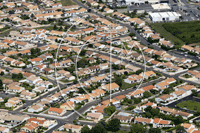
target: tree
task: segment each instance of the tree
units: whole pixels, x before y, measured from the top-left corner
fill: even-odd
[[[166,88],[165,90],[164,88],[163,94],[169,94],[170,92],[170,88]]]
[[[75,120],[73,120],[73,124],[76,124],[78,122]]]
[[[135,33],[130,33],[129,36],[131,37],[135,36]]]
[[[115,83],[119,85],[121,88],[122,84],[122,80],[124,80],[120,77],[116,77],[118,78],[115,78]]]
[[[134,103],[137,104],[141,102],[141,99],[137,98],[134,98]]]
[[[131,133],[145,133],[147,130],[143,125],[137,124],[132,124],[131,127]]]
[[[80,68],[85,68],[85,66],[89,64],[87,60],[84,58],[83,58],[77,62],[77,67]]]
[[[7,98],[4,98],[4,103],[6,103],[8,101],[9,97],[5,97]]]
[[[53,85],[49,85],[48,89],[54,88],[53,87]]]
[[[128,75],[128,72],[126,71],[125,70],[124,75]]]
[[[151,93],[147,91],[146,90],[143,94],[143,97],[146,98],[150,97],[151,95]]]
[[[91,129],[91,133],[107,133],[107,131],[102,125],[98,123],[96,126]]]
[[[0,91],[3,91],[3,84],[1,78],[0,81]]]
[[[2,77],[4,74],[4,72],[2,70],[0,74]]]
[[[73,83],[74,84],[78,83],[78,81],[76,80],[74,80]]]
[[[174,118],[174,124],[177,125],[184,122],[184,120],[182,116],[178,116]]]
[[[186,131],[183,126],[178,125],[176,129],[176,133],[186,133]]]
[[[145,112],[149,112],[153,109],[151,108],[153,107],[149,106],[143,110],[145,110]]]
[[[81,133],[89,133],[90,131],[89,127],[86,125],[84,125],[81,130]]]
[[[136,73],[138,75],[143,72],[145,72],[141,69],[139,70],[137,70]]]
[[[62,26],[60,26],[59,31],[62,31],[63,30]]]
[[[154,109],[152,108],[150,112],[152,116],[153,115],[154,116],[159,115],[159,109]]]
[[[110,115],[116,111],[115,107],[113,106],[109,106],[105,108],[104,111],[104,112],[110,116]]]
[[[81,50],[80,54],[81,56],[85,56],[85,54],[87,50],[83,50],[85,49]]]
[[[192,96],[196,96],[194,97],[198,96],[198,92],[196,90],[192,90]]]
[[[108,123],[108,130],[114,132],[118,131],[120,129],[120,125],[121,123],[119,119],[113,118],[115,119],[110,120]]]
[[[149,133],[161,133],[161,130],[158,128],[150,128],[149,131]]]
[[[55,24],[53,28],[55,30],[57,30],[57,26]]]
[[[10,14],[14,14],[16,12],[14,10],[10,10],[9,13]]]

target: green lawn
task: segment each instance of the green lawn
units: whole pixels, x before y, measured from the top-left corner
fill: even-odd
[[[176,44],[179,43],[183,45],[185,43],[183,41],[173,35],[169,32],[163,27],[163,23],[152,23],[151,26],[157,33],[160,33],[160,35],[168,40],[169,40],[174,43]]]
[[[169,32],[173,35],[180,39],[181,40],[188,44],[195,43],[196,43],[200,42],[200,21],[191,21],[187,22],[182,22],[168,23],[164,23],[162,26]]]
[[[200,111],[200,103],[198,102],[193,101],[189,100],[190,101],[184,101],[176,105],[182,108],[186,108],[190,110],[196,111]]]
[[[131,84],[127,83],[122,80],[122,86],[120,88],[121,90],[125,90],[132,87],[136,86],[136,84]]]
[[[57,3],[61,2],[62,4],[62,6],[67,6],[76,5],[75,1],[74,3],[73,0],[60,0],[62,1],[57,1]]]

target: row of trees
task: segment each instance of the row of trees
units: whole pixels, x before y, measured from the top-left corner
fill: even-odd
[[[81,133],[107,133],[108,131],[115,132],[119,131],[120,127],[120,120],[116,119],[113,119],[111,120],[107,123],[104,121],[103,120],[96,124],[98,125],[95,126],[91,128],[93,129],[89,129],[88,126],[83,126],[82,130],[81,128]]]
[[[92,127],[92,129],[89,129],[88,126],[85,125],[81,130],[81,133],[106,133],[110,132],[123,133],[148,133],[146,132],[151,133],[161,133],[161,129],[157,128],[154,128],[150,127],[149,130],[146,126],[139,124],[132,124],[130,128],[130,132],[126,131],[120,130],[120,120],[116,119],[114,119],[110,120],[107,124],[106,122],[102,120],[98,123],[97,122],[96,126]],[[176,133],[185,133],[185,131],[183,127],[179,126],[177,126],[176,129]]]

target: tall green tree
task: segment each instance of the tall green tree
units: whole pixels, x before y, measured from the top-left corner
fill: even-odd
[[[81,130],[81,133],[89,133],[90,131],[89,127],[85,125],[84,125]]]
[[[161,133],[161,129],[157,128],[150,128],[148,132],[149,133]]]
[[[187,132],[184,128],[184,127],[179,125],[176,129],[176,133],[187,133]]]
[[[146,133],[147,129],[142,125],[138,124],[132,124],[131,127],[131,133]]]
[[[104,112],[110,116],[110,115],[116,111],[115,107],[113,106],[109,106],[105,108],[104,111]]]
[[[110,120],[108,123],[108,130],[114,132],[118,131],[120,128],[120,124],[121,124],[120,120],[115,118],[115,119]]]
[[[107,131],[101,124],[97,124],[96,126],[91,129],[90,133],[107,133]]]

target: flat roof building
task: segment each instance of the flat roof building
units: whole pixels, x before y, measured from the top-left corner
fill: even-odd
[[[152,22],[156,22],[171,21],[176,21],[180,19],[181,15],[179,13],[173,12],[156,12],[154,13],[149,13],[149,16]]]

